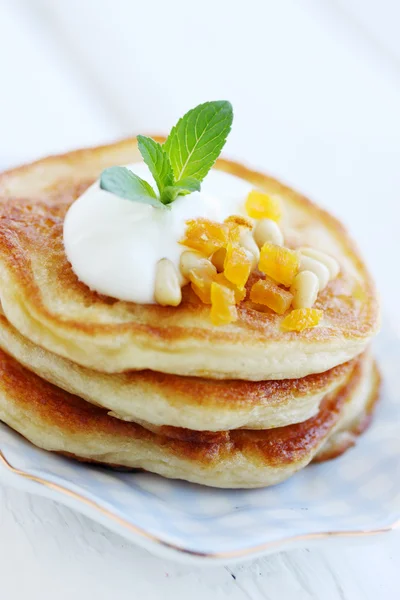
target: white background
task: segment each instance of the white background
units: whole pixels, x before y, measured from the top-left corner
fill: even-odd
[[[94,144],[137,133],[166,132],[183,112],[203,100],[227,98],[235,105],[234,127],[225,153],[280,177],[329,208],[347,223],[365,254],[376,277],[387,309],[395,316],[398,300],[400,169],[400,45],[398,33],[400,6],[396,0],[195,0],[0,0],[0,167],[80,146]],[[207,569],[177,566],[154,558],[84,518],[53,503],[0,487],[0,598],[5,600],[67,598],[147,598],[320,599],[394,599],[399,597],[400,536],[354,547],[325,544],[322,548],[280,554],[243,567]],[[392,324],[400,330],[399,317]]]

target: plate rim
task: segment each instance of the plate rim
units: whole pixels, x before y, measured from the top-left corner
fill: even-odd
[[[195,550],[176,543],[170,542],[130,522],[97,503],[81,493],[71,490],[67,487],[40,476],[35,475],[14,466],[6,457],[0,448],[0,465],[19,478],[38,484],[55,493],[61,500],[66,497],[91,510],[102,518],[102,522],[110,521],[116,526],[130,533],[129,539],[138,538],[160,547],[160,550],[169,551],[185,556],[189,559],[196,559],[212,561],[230,561],[251,559],[263,554],[277,552],[288,546],[320,541],[324,539],[355,538],[375,536],[388,533],[400,528],[400,517],[396,518],[394,522],[384,527],[368,529],[352,530],[338,530],[298,534],[284,537],[246,548],[215,552],[211,551],[207,552]]]

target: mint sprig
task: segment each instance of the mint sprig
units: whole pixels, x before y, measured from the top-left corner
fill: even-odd
[[[102,173],[100,179],[100,188],[111,192],[120,197],[130,200],[150,205],[156,208],[165,208],[165,206],[157,197],[151,185],[133,173],[127,167],[121,167],[116,166],[105,169]]]
[[[164,145],[166,151],[168,155],[177,181],[190,177],[201,182],[207,174],[220,154],[231,129],[233,117],[232,105],[226,101],[216,101],[202,104],[191,110],[182,117],[171,131]]]
[[[154,207],[165,208],[179,197],[200,190],[201,183],[219,156],[232,126],[233,112],[231,104],[226,101],[215,101],[201,104],[184,115],[172,130],[163,146],[151,138],[140,135],[137,137],[139,150],[157,185],[159,197],[148,183],[124,167],[112,167],[103,171],[100,180],[100,188],[127,199],[149,204]]]
[[[200,182],[193,178],[187,178],[171,186],[165,187],[163,193],[163,197],[165,202],[170,203],[174,201],[179,195],[183,196],[196,191],[200,191]]]
[[[174,182],[174,175],[169,158],[163,147],[159,143],[148,137],[138,135],[137,137],[139,150],[155,181],[161,196],[165,187],[173,186]]]

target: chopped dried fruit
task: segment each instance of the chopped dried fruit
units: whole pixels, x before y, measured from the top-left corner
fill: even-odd
[[[226,223],[226,224],[228,228],[228,242],[234,244],[239,244],[243,229],[244,228],[237,224],[238,223],[228,222],[230,223]]]
[[[205,256],[210,256],[218,249],[227,245],[228,241],[229,227],[225,224],[216,222],[201,218],[187,221],[187,227],[185,232],[185,236],[180,242],[181,244],[200,252]]]
[[[250,293],[250,297],[251,301],[268,307],[278,314],[284,314],[289,308],[293,299],[293,294],[290,292],[281,288],[273,281],[268,279],[266,280],[258,280],[253,286]]]
[[[291,285],[299,269],[299,259],[296,252],[287,248],[278,246],[267,242],[263,246],[260,254],[259,269],[275,281],[282,284],[287,287]]]
[[[229,225],[230,224],[234,224],[244,228],[252,230],[253,228],[253,222],[248,218],[244,216],[240,215],[232,215],[228,217],[227,217],[224,222]]]
[[[236,247],[231,244],[228,244],[224,264],[224,274],[226,278],[237,286],[239,290],[243,290],[246,283],[251,272],[252,266],[252,258],[244,248]]]
[[[241,290],[234,284],[227,279],[224,274],[225,273],[218,273],[215,279],[216,282],[230,289],[234,292],[235,299],[235,303],[237,304],[241,302],[245,298],[246,294],[246,290],[245,289]]]
[[[234,244],[240,244],[240,239],[244,232],[248,231],[250,232],[253,228],[253,224],[251,220],[246,217],[239,215],[231,215],[225,219],[224,223],[228,226],[229,231],[228,235],[229,241]]]
[[[229,241],[233,244],[239,244],[241,236],[244,231],[253,229],[253,223],[247,217],[243,217],[240,215],[232,215],[226,218],[224,222],[228,226],[229,230],[229,235],[228,233]]]
[[[237,310],[235,304],[234,292],[230,289],[213,281],[211,288],[211,319],[214,325],[222,325],[230,323],[237,320]]]
[[[278,199],[267,194],[253,189],[248,195],[245,204],[246,211],[250,217],[257,219],[262,219],[267,218],[276,221],[280,221],[281,213],[280,203]]]
[[[224,269],[224,265],[226,254],[226,248],[220,248],[212,255],[211,260],[212,263],[216,268],[218,272],[222,272]]]
[[[211,286],[217,274],[215,267],[210,263],[207,265],[202,265],[191,270],[189,274],[192,289],[202,302],[206,304],[211,304]]]
[[[318,309],[310,308],[305,308],[301,309],[296,309],[291,311],[284,319],[281,324],[282,328],[291,331],[296,331],[300,332],[308,328],[313,328],[319,323],[323,316],[323,311]]]

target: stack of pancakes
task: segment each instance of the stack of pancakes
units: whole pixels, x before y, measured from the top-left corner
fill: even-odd
[[[326,460],[344,452],[368,423],[378,394],[379,376],[368,347],[379,326],[379,309],[372,280],[341,224],[301,196],[272,179],[220,159],[215,167],[243,178],[268,193],[280,194],[284,210],[282,226],[287,244],[294,248],[307,244],[335,256],[342,267],[339,275],[320,293],[315,307],[324,310],[324,319],[317,327],[299,332],[281,330],[282,316],[253,305],[247,297],[238,307],[239,321],[219,328],[211,324],[208,307],[200,303],[188,287],[184,287],[182,304],[177,308],[128,303],[96,294],[77,279],[67,260],[63,245],[63,220],[70,204],[109,166],[139,161],[136,140],[130,139],[113,145],[51,157],[0,175],[0,419],[41,448],[88,461],[118,467],[143,469],[166,476],[219,487],[258,487],[276,484],[314,460]],[[262,275],[254,273],[248,286]]]

